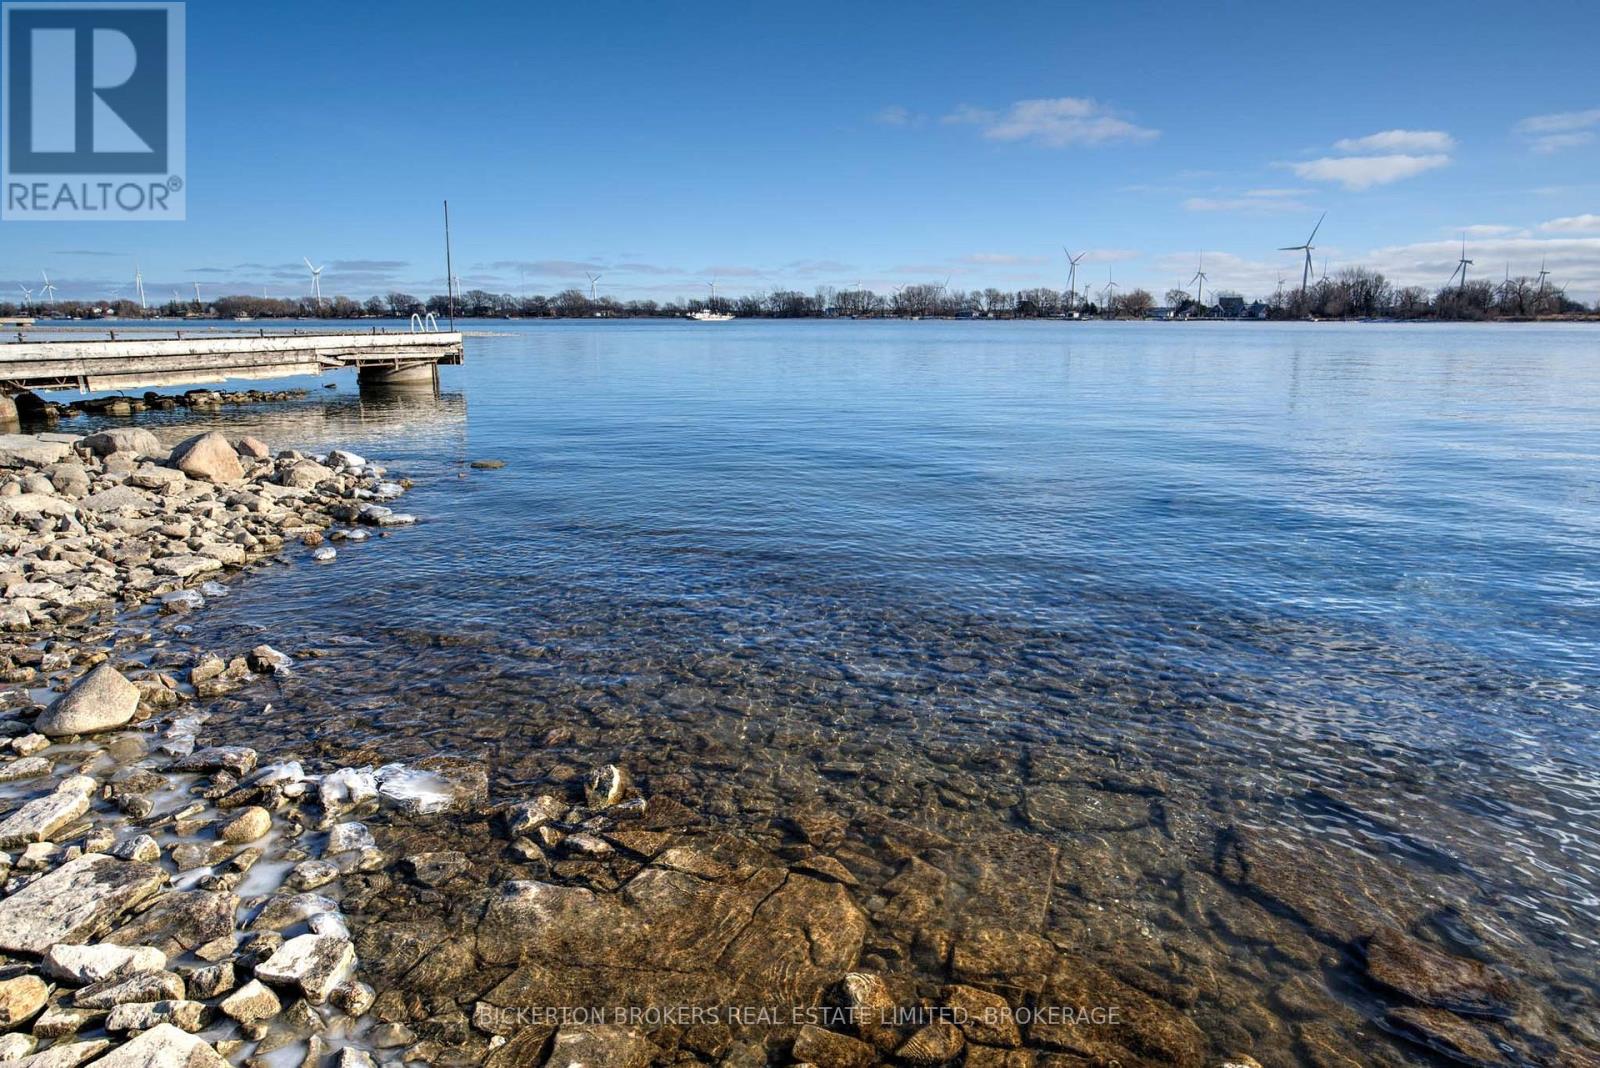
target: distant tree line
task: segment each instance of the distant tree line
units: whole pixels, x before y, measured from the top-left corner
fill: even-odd
[[[604,318],[680,316],[708,307],[708,301],[618,300],[571,287],[554,295],[517,296],[478,289],[423,298],[399,291],[358,301],[345,296],[283,299],[240,295],[218,297],[205,302],[178,300],[144,309],[130,300],[33,302],[25,305],[0,302],[0,316],[25,315],[80,318],[201,317],[273,319],[410,318],[413,314],[478,318]],[[913,284],[883,295],[864,288],[821,287],[810,293],[785,289],[716,300],[716,308],[747,318],[1056,318],[1067,314],[1114,319],[1144,318],[1157,306],[1153,295],[1140,287],[1120,292],[1110,286],[1097,297],[1043,288],[1009,291],[992,288],[968,291],[935,284]],[[1521,276],[1500,281],[1475,280],[1430,291],[1420,287],[1397,287],[1375,271],[1353,266],[1306,286],[1278,290],[1261,302],[1265,319],[1376,318],[1463,320],[1510,320],[1585,314],[1590,310],[1541,278]],[[1219,317],[1243,302],[1226,291],[1206,294],[1204,304],[1183,289],[1166,292],[1164,314],[1179,318]]]

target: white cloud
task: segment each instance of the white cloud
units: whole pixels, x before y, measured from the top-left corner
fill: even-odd
[[[1556,218],[1540,224],[1539,230],[1556,233],[1600,233],[1600,214],[1586,213],[1578,215]]]
[[[946,124],[965,124],[981,126],[985,139],[1010,142],[1031,141],[1051,147],[1149,141],[1159,136],[1158,130],[1140,126],[1119,117],[1099,102],[1087,98],[1062,97],[1018,101],[1002,112],[964,105],[941,119]]]
[[[1531,116],[1520,120],[1515,127],[1516,132],[1524,138],[1535,152],[1547,154],[1591,143],[1595,140],[1595,128],[1600,126],[1600,108]]]
[[[884,106],[873,117],[873,121],[883,125],[894,126],[903,126],[914,125],[921,118],[905,107],[897,104]]]
[[[1262,213],[1307,211],[1308,207],[1300,198],[1302,191],[1289,189],[1253,189],[1238,195],[1198,196],[1187,198],[1183,204],[1185,210],[1199,212],[1253,212]]]
[[[1326,157],[1288,165],[1297,175],[1304,180],[1339,183],[1349,190],[1358,191],[1408,178],[1450,164],[1450,156],[1441,153],[1426,155],[1397,154],[1369,156]]]
[[[1047,258],[1040,256],[985,252],[971,254],[961,257],[961,261],[968,264],[984,266],[1012,266],[1044,263]]]
[[[1468,242],[1466,255],[1476,262],[1470,269],[1473,277],[1499,278],[1508,270],[1514,276],[1535,276],[1543,262],[1551,273],[1551,284],[1564,287],[1573,297],[1588,300],[1600,285],[1600,237],[1543,239],[1521,236]],[[1461,254],[1460,238],[1376,248],[1357,261],[1383,272],[1393,282],[1400,285],[1420,285],[1434,290],[1445,283]]]
[[[1347,154],[1448,153],[1454,150],[1456,143],[1452,136],[1442,131],[1418,131],[1398,129],[1392,129],[1363,137],[1342,139],[1334,143],[1334,150]]]
[[[1142,254],[1135,250],[1110,248],[1090,249],[1085,252],[1082,262],[1089,263],[1105,263],[1124,262],[1138,259]]]

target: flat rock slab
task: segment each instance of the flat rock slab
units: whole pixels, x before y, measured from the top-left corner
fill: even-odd
[[[44,440],[33,435],[11,434],[0,434],[0,466],[8,467],[31,466],[47,466],[64,460],[71,452],[71,445],[65,442]]]
[[[71,502],[51,494],[43,493],[23,493],[8,497],[0,497],[0,519],[11,521],[18,517],[23,517],[39,515],[64,516],[71,514],[75,509],[75,505]]]
[[[1028,1029],[1028,1044],[1056,1049],[1095,1064],[1156,1064],[1187,1068],[1197,1068],[1205,1062],[1207,1042],[1199,1028],[1183,1014],[1084,959],[1061,958],[1049,976],[1038,1004],[1054,1010],[1048,1014],[1041,1013]]]
[[[478,933],[479,956],[493,963],[518,965],[515,971],[483,999],[502,1008],[618,1004],[656,1006],[705,1003],[810,1006],[856,962],[865,934],[865,918],[842,885],[771,867],[742,868],[720,879],[707,879],[661,866],[641,871],[617,893],[599,895],[586,889],[531,882],[506,884],[489,903]]]
[[[63,788],[28,802],[0,823],[0,849],[11,849],[23,845],[51,840],[56,832],[85,814],[89,808],[89,797],[87,791]]]
[[[139,1035],[95,1063],[102,1068],[229,1068],[229,1062],[219,1055],[210,1044],[169,1024],[161,1023]]]
[[[157,558],[149,565],[158,573],[181,578],[189,578],[199,574],[220,570],[223,566],[221,561],[212,557],[200,555],[177,555]]]
[[[47,1050],[16,1062],[17,1068],[77,1068],[108,1050],[112,1044],[108,1039],[98,1039],[80,1042],[58,1041]]]
[[[135,489],[125,486],[116,486],[82,498],[78,503],[80,508],[98,512],[111,511],[142,511],[156,508],[155,504],[149,497]]]
[[[239,897],[229,892],[187,891],[166,894],[146,911],[119,927],[106,938],[106,942],[126,946],[153,946],[171,958],[233,932]]]
[[[1397,931],[1386,929],[1373,936],[1365,946],[1366,965],[1368,976],[1378,983],[1426,1005],[1468,1015],[1510,1017],[1515,1013],[1518,999],[1516,989],[1506,977],[1481,962],[1456,956],[1431,947]]]
[[[0,949],[39,956],[59,942],[86,943],[102,935],[121,916],[159,891],[167,876],[158,866],[132,861],[124,861],[102,854],[87,854],[65,864],[0,902]]]

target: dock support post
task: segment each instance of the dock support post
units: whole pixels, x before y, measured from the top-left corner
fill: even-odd
[[[0,430],[10,431],[20,428],[20,423],[17,405],[9,394],[0,393]]]
[[[358,385],[362,391],[402,391],[413,392],[423,390],[438,391],[438,366],[430,362],[396,367],[365,366],[358,370]]]

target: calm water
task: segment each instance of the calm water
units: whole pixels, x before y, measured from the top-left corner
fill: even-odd
[[[1197,885],[1215,886],[1218,835],[1254,830],[1329,879],[1351,875],[1341,859],[1359,853],[1420,888],[1395,916],[1448,945],[1505,964],[1592,1028],[1600,920],[1600,749],[1595,689],[1600,661],[1600,330],[1582,327],[916,323],[510,323],[469,343],[466,366],[444,369],[440,399],[360,403],[350,379],[299,404],[224,417],[281,445],[347,444],[418,480],[406,506],[425,522],[319,567],[299,558],[252,581],[198,619],[201,636],[225,645],[263,628],[283,647],[341,640],[264,719],[256,708],[222,717],[233,735],[328,757],[460,752],[490,761],[500,796],[613,757],[729,821],[751,823],[806,806],[891,815],[943,831],[971,853],[1019,831],[1062,850],[1045,924],[1052,933],[1130,968],[1171,976],[1175,959],[1210,961],[1182,978],[1202,1029],[1286,1062],[1304,1059],[1306,1036],[1272,991],[1327,962],[1238,949],[1251,914],[1194,907]],[[1363,1058],[1411,1056],[1373,1030],[1364,993],[1319,976],[1317,1010]],[[1061,793],[1104,774],[1109,797],[1142,800],[1098,819],[1060,810]],[[464,461],[493,457],[505,470],[465,473]]]

